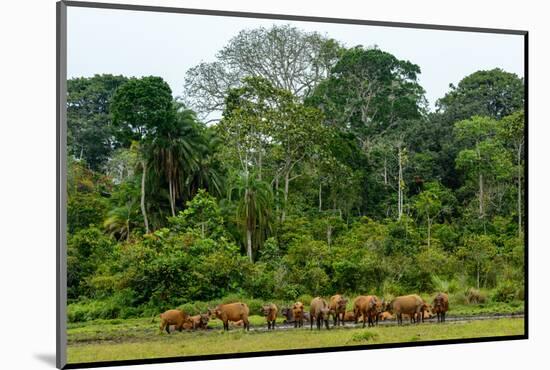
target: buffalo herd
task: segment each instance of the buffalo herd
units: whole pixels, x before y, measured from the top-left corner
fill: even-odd
[[[349,300],[340,294],[333,295],[328,301],[320,297],[316,297],[311,300],[308,313],[303,302],[296,302],[290,307],[285,307],[280,312],[276,305],[271,303],[261,307],[261,312],[266,319],[268,330],[274,330],[276,325],[276,318],[280,313],[284,318],[283,324],[293,324],[297,328],[302,327],[308,321],[312,330],[314,323],[319,331],[323,325],[326,329],[330,328],[329,322],[332,318],[333,326],[343,326],[345,322],[353,322],[357,324],[361,319],[363,328],[377,325],[379,321],[396,319],[398,325],[402,325],[404,317],[414,323],[424,322],[426,318],[437,317],[437,322],[445,322],[445,315],[449,308],[448,294],[438,293],[430,304],[424,301],[420,296],[415,294],[396,297],[390,301],[385,301],[374,295],[360,295],[353,300],[353,311],[345,311]],[[203,314],[190,316],[181,310],[168,310],[160,315],[160,330],[169,333],[171,326],[180,331],[185,330],[207,329],[209,320],[213,317],[222,321],[224,330],[229,330],[230,325],[241,326],[246,330],[250,329],[249,318],[250,310],[246,303],[236,302],[237,303],[221,304]]]

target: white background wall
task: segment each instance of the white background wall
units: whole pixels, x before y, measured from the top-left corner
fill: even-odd
[[[11,0],[2,3],[0,13],[0,262],[0,367],[6,369],[37,369],[54,367],[55,348],[55,45],[55,0]],[[522,341],[317,354],[140,366],[144,369],[273,369],[342,368],[351,367],[395,369],[404,366],[415,368],[471,369],[476,368],[522,369],[538,362],[535,368],[543,367],[547,358],[550,323],[547,309],[550,305],[548,284],[548,263],[550,256],[546,230],[546,210],[550,208],[547,186],[549,181],[547,140],[550,128],[545,114],[548,104],[550,53],[548,36],[550,27],[544,1],[470,0],[453,1],[429,0],[356,1],[285,0],[257,1],[248,0],[139,1],[126,0],[135,4],[158,5],[336,17],[482,27],[525,29],[530,30],[530,159],[529,182],[530,207],[529,211],[530,251],[530,340]]]

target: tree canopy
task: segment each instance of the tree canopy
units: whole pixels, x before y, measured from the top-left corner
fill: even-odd
[[[328,37],[289,26],[244,30],[232,38],[212,62],[197,65],[186,73],[185,104],[174,98],[171,88],[160,76],[132,77],[105,75],[70,80],[68,86],[69,137],[68,186],[68,300],[94,312],[87,317],[135,316],[196,301],[208,301],[234,295],[269,300],[293,300],[310,295],[375,293],[388,297],[411,292],[429,292],[443,285],[457,287],[457,293],[486,288],[494,299],[522,299],[525,160],[524,88],[522,78],[499,69],[473,72],[440,98],[435,112],[429,112],[419,80],[420,66],[375,47],[346,47]],[[216,111],[221,115],[215,123],[205,123],[201,116]]]

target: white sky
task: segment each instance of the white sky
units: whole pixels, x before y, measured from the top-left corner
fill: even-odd
[[[408,60],[420,66],[422,72],[418,80],[426,91],[426,96],[432,109],[436,100],[444,95],[448,90],[449,83],[457,84],[462,78],[478,70],[492,69],[498,67],[523,77],[524,64],[523,36],[449,31],[428,30],[352,25],[285,21],[245,18],[147,12],[68,7],[68,78],[107,73],[138,77],[152,75],[163,77],[172,88],[174,96],[182,95],[185,75],[187,70],[202,61],[214,61],[216,52],[241,30],[276,24],[290,24],[307,31],[317,31],[341,42],[348,47],[359,45],[368,46],[377,45],[380,49],[392,53],[398,58]]]

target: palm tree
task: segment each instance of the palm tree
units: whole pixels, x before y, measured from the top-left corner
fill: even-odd
[[[200,188],[205,189],[211,194],[217,196],[222,196],[224,190],[225,180],[220,168],[220,164],[217,160],[214,155],[222,141],[212,130],[206,130],[201,134],[202,139],[201,152],[197,159],[197,167],[189,184],[189,191],[190,195],[195,194]]]
[[[271,229],[271,210],[273,202],[273,195],[271,187],[269,184],[260,180],[249,172],[243,172],[237,178],[234,185],[229,191],[229,200],[233,198],[237,200],[237,219],[244,229],[246,237],[246,247],[247,255],[252,263],[253,261],[253,238],[256,246],[258,245]]]
[[[173,124],[168,123],[159,131],[149,147],[149,155],[148,162],[157,179],[164,179],[168,188],[168,194],[172,216],[176,216],[176,200],[185,194],[186,185],[194,172],[198,169],[198,162],[200,155],[201,138],[198,132],[197,125],[198,125],[195,113],[180,103],[175,103],[176,115]]]
[[[112,205],[111,209],[103,223],[103,226],[110,235],[120,240],[124,239],[129,240],[131,232],[131,228],[135,227],[141,223],[139,216],[140,210],[140,189],[137,176],[127,180],[116,186],[115,190],[111,195],[109,200]]]
[[[115,208],[108,213],[108,216],[105,220],[103,225],[109,234],[119,240],[126,239],[128,242],[130,235],[131,219],[133,214],[136,212],[136,202],[133,200],[129,200],[124,206]]]

